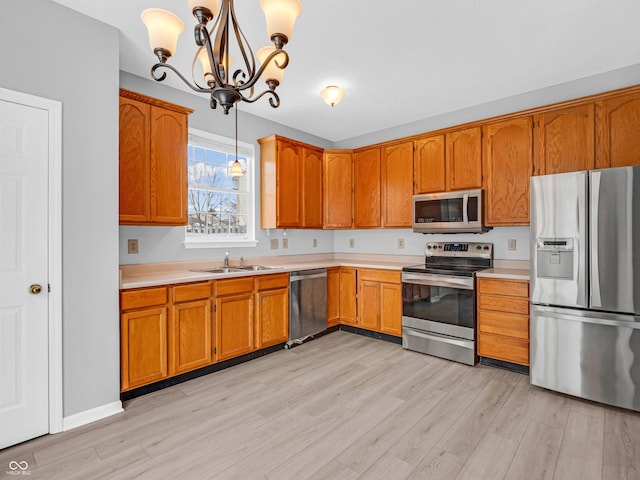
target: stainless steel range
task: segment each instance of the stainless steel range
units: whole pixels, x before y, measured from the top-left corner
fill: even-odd
[[[493,245],[489,243],[454,243],[435,242],[425,244],[425,264],[403,268],[402,279],[403,305],[402,327],[404,348],[472,365],[477,361],[475,344],[476,332],[476,312],[475,275],[477,271],[493,267]]]

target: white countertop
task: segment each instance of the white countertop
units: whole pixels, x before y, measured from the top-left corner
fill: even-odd
[[[316,256],[310,255],[271,257],[265,257],[245,260],[245,265],[260,265],[273,267],[267,270],[221,273],[208,273],[201,270],[213,269],[222,267],[220,260],[212,261],[182,262],[136,265],[120,265],[120,289],[126,289],[192,282],[279,273],[320,268],[327,268],[340,266],[394,270],[400,271],[405,266],[421,263],[423,259],[419,256],[322,254]],[[232,259],[230,267],[238,266],[237,259]]]
[[[494,260],[494,268],[483,270],[477,273],[477,277],[483,278],[497,278],[530,281],[530,276],[529,265],[528,261],[502,260],[496,259],[498,260]]]

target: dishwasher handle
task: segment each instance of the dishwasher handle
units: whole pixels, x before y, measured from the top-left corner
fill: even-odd
[[[303,280],[319,278],[327,278],[327,273],[326,269],[315,269],[315,270],[291,272],[290,277],[290,282],[294,282]]]

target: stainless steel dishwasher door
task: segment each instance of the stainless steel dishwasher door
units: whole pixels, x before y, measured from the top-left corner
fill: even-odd
[[[291,272],[290,279],[289,339],[287,347],[304,342],[307,338],[325,330],[327,326],[327,268],[316,269]]]

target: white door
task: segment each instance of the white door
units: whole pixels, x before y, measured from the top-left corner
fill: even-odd
[[[0,100],[0,449],[46,433],[49,429],[48,352],[48,194],[48,111],[41,109]],[[42,286],[39,294],[37,285]]]

